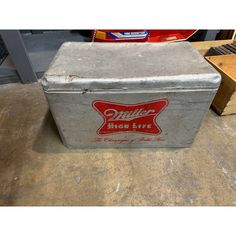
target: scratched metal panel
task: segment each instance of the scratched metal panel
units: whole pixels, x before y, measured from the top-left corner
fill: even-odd
[[[114,44],[94,43],[66,43],[61,48],[44,77],[42,84],[52,113],[55,120],[64,144],[70,148],[124,147],[187,147],[191,145],[200,126],[202,119],[209,108],[220,82],[220,75],[201,56],[189,43],[157,44],[151,44],[145,43],[141,44],[131,43]]]

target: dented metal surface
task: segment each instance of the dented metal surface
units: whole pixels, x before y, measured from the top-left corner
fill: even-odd
[[[220,83],[220,76],[188,42],[172,43],[173,44],[164,43],[160,44],[136,43],[109,44],[97,43],[65,43],[60,49],[44,76],[42,83],[52,113],[57,125],[64,144],[69,147],[75,148],[94,147],[187,147],[191,145],[198,130],[205,113],[208,109]]]

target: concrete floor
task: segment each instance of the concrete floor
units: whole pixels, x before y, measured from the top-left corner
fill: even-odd
[[[236,205],[236,116],[219,117],[212,110],[207,114],[200,130],[192,147],[188,149],[125,149],[69,150],[62,145],[42,90],[36,82],[30,85],[12,84],[0,86],[0,205],[7,205]]]

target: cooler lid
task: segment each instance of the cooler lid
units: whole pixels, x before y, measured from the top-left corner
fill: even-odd
[[[189,42],[167,43],[105,43],[65,42],[58,51],[47,72],[45,72],[42,82],[45,92],[66,91],[75,91],[126,90],[138,90],[149,89],[154,90],[177,89],[217,88],[220,82],[220,75],[200,54]]]

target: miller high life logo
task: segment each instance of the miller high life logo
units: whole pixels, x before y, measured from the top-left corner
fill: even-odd
[[[168,104],[168,99],[159,99],[161,100],[156,100],[148,102],[136,104],[124,104],[116,103],[105,101],[94,101],[92,104],[93,108],[103,117],[104,121],[100,128],[97,130],[97,134],[102,135],[106,135],[114,133],[123,132],[131,132],[142,133],[146,134],[157,135],[161,133],[161,128],[157,125],[156,120],[157,116],[163,111]]]

